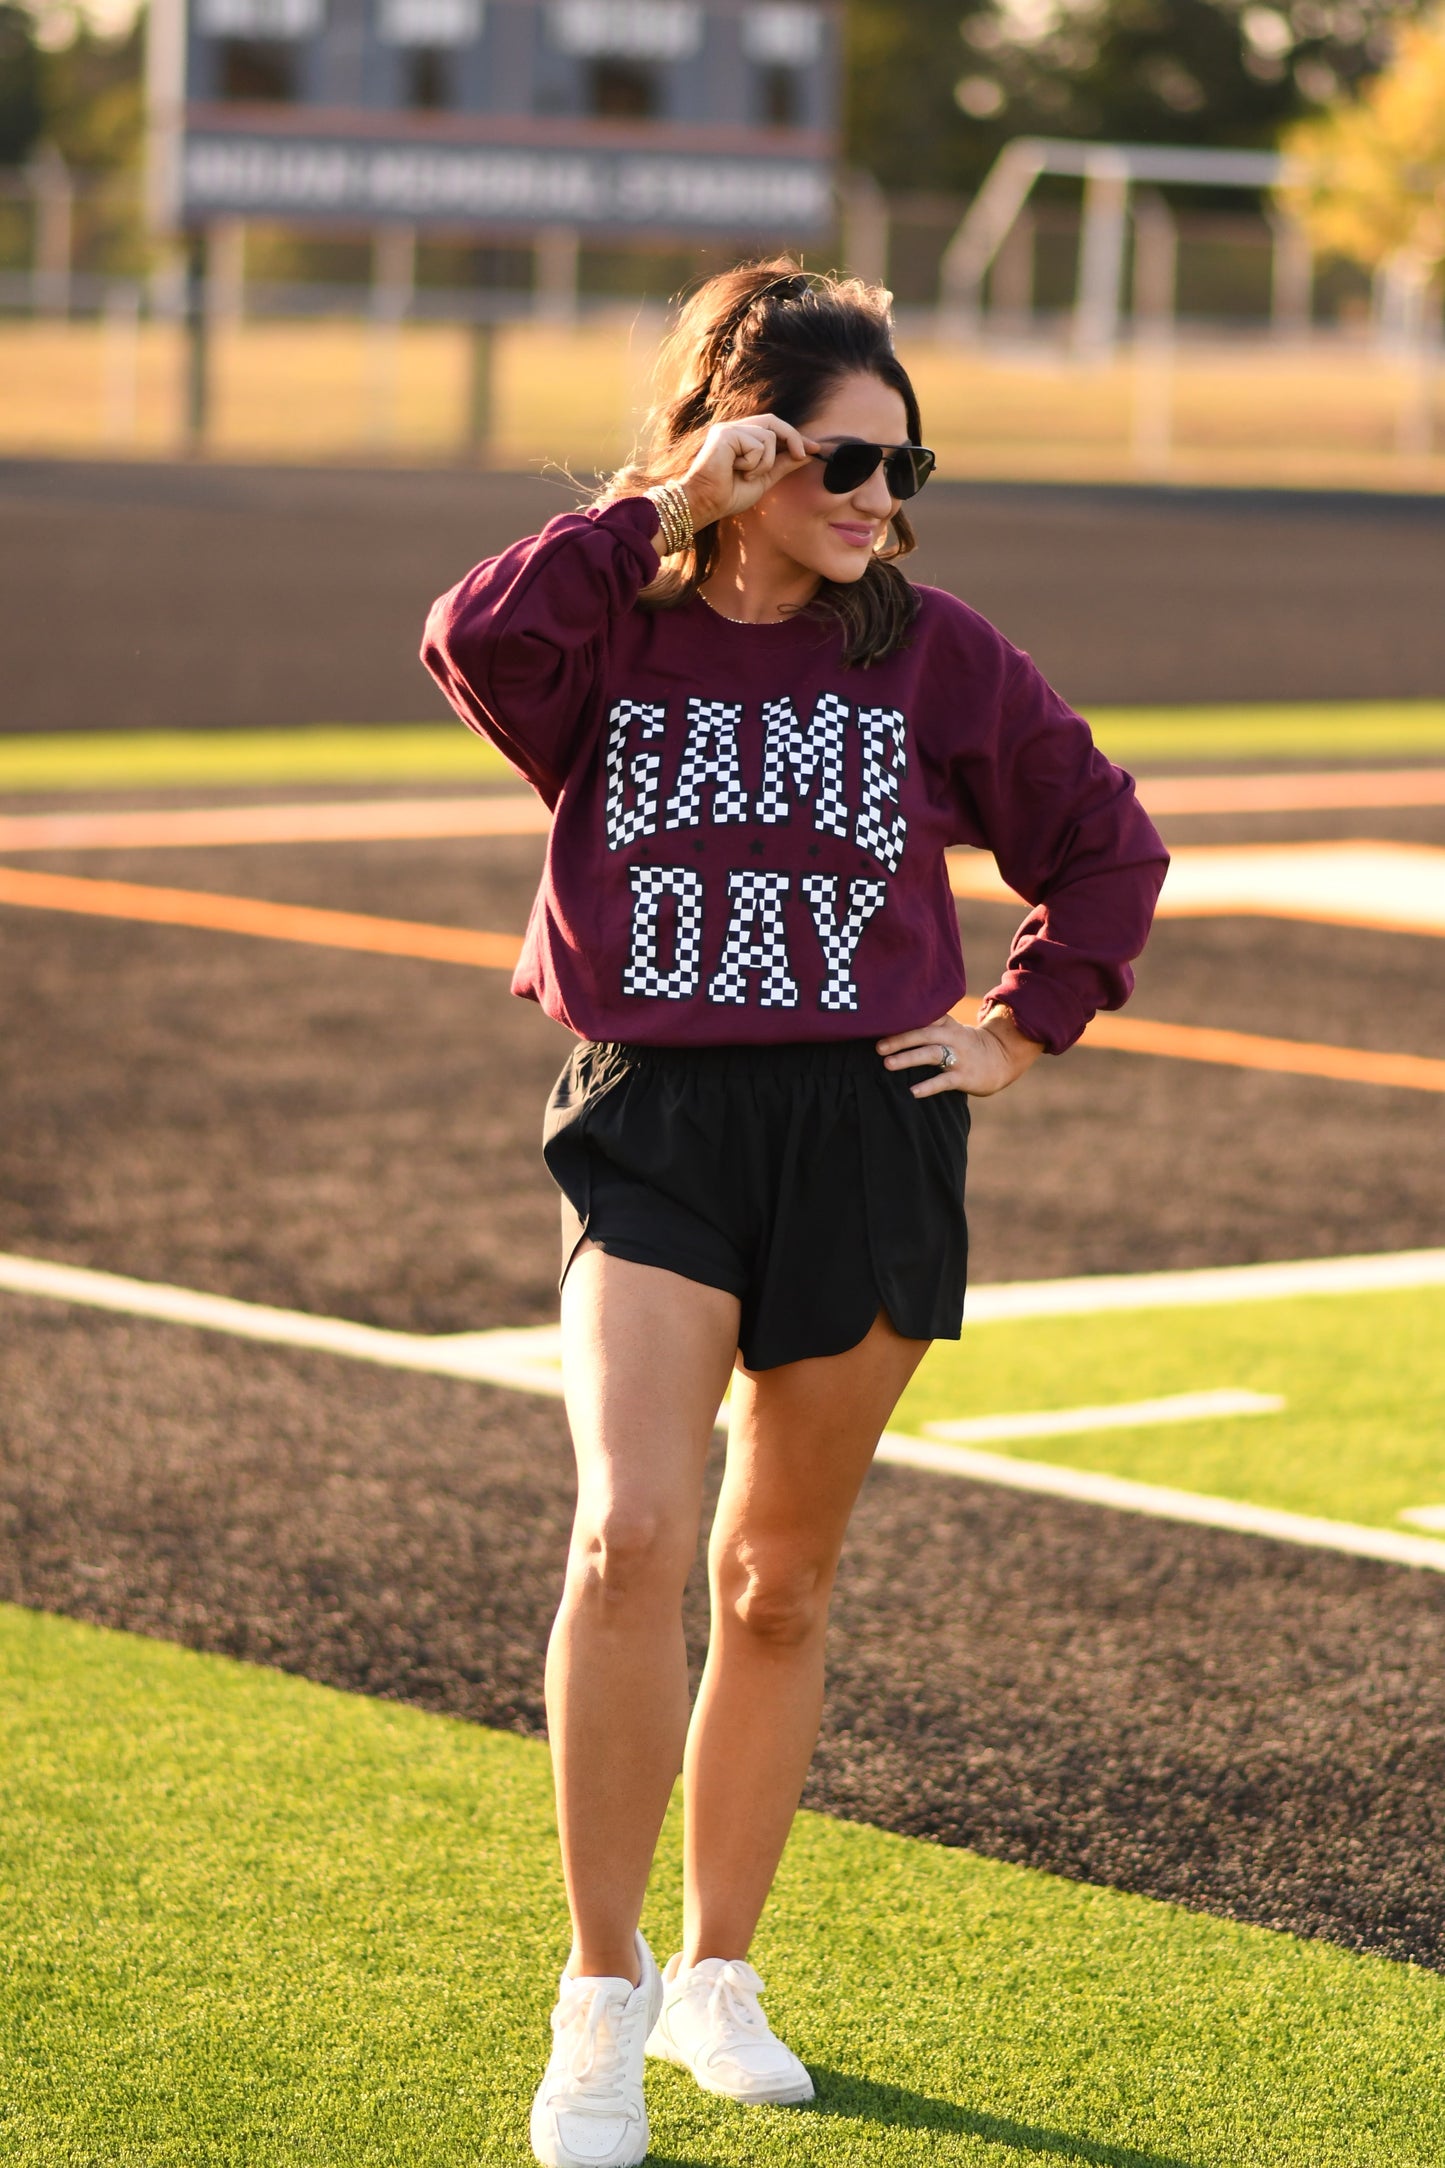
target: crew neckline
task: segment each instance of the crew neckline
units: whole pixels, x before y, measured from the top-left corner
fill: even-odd
[[[698,589],[690,599],[708,623],[722,626],[737,634],[771,636],[786,633],[810,633],[816,637],[826,638],[832,625],[828,617],[808,615],[808,605],[804,605],[791,615],[773,620],[744,620],[732,616],[713,605]]]

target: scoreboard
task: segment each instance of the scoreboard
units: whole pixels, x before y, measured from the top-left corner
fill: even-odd
[[[217,219],[257,217],[316,227],[405,223],[421,228],[529,232],[558,225],[613,239],[807,241],[832,224],[842,11],[821,0],[150,0],[151,218],[162,231],[196,230]]]

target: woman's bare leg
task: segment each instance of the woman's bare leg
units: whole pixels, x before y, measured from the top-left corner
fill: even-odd
[[[929,1343],[901,1338],[882,1313],[862,1343],[843,1354],[740,1375],[735,1382],[726,1474],[709,1545],[713,1612],[709,1655],[685,1748],[685,1961],[745,1956],[777,1868],[816,1741],[823,1694],[824,1642],[829,1598],[847,1523],[881,1431]]]
[[[739,1305],[734,1297],[669,1272],[607,1256],[589,1245],[576,1255],[563,1287],[562,1320],[565,1394],[578,1466],[578,1500],[564,1593],[547,1652],[546,1699],[564,1868],[575,1937],[568,1970],[575,1975],[635,1978],[634,1937],[656,1841],[681,1760],[689,1707],[680,1597],[696,1551],[703,1466],[737,1344]]]

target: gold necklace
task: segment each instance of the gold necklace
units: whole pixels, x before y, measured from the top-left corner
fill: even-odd
[[[774,620],[750,620],[742,619],[722,610],[708,598],[700,587],[696,591],[698,597],[711,612],[727,622],[738,625],[752,626],[761,629],[770,629],[791,623],[794,617],[787,616]]]

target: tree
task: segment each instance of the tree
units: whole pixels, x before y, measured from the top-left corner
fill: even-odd
[[[987,2],[984,0],[896,0],[850,0],[845,16],[847,43],[844,126],[846,156],[891,190],[951,189],[973,184],[992,160],[992,136],[966,124],[953,95],[961,64],[960,18],[971,22]]]
[[[45,131],[73,169],[95,175],[139,172],[144,145],[144,18],[139,15],[120,36],[104,36],[79,17],[65,42],[42,54]]]
[[[1374,74],[1390,56],[1392,23],[1402,14],[1401,0],[952,0],[849,0],[850,61],[847,130],[850,157],[891,187],[973,188],[1007,139],[1027,133],[1097,140],[1274,147],[1280,128]],[[1403,13],[1415,13],[1417,0],[1404,0]]]
[[[0,167],[21,165],[36,145],[43,128],[42,57],[35,38],[33,18],[18,6],[0,3]]]
[[[1370,268],[1392,267],[1404,284],[1423,288],[1445,262],[1445,11],[1426,21],[1401,26],[1392,62],[1354,100],[1346,100],[1286,133],[1283,146],[1294,167],[1293,179],[1279,192],[1286,208],[1302,221],[1320,251],[1346,257]]]

